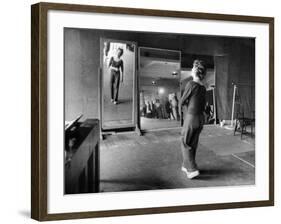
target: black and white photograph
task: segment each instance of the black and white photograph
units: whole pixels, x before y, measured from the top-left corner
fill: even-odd
[[[95,29],[69,28],[65,27],[63,32],[64,36],[64,118],[65,122],[64,145],[64,194],[115,192],[193,188],[202,188],[236,186],[255,185],[255,42],[255,38],[188,34]]]

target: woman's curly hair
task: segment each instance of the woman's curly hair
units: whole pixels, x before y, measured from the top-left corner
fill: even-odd
[[[195,70],[196,75],[201,81],[205,78],[206,74],[206,67],[204,61],[197,59],[196,60],[195,59],[193,63],[193,67]]]
[[[124,52],[123,48],[119,47],[118,48],[117,50],[121,52],[121,56],[122,56]]]

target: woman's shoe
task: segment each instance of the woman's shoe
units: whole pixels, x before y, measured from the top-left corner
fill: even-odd
[[[200,170],[197,170],[189,172],[186,168],[182,166],[181,169],[186,174],[188,179],[192,179],[196,177],[200,174],[199,171]]]
[[[114,101],[115,106],[117,104],[119,103],[116,101]]]

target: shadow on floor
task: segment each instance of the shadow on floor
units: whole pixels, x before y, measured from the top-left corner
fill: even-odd
[[[31,216],[31,214],[29,210],[22,210],[18,211],[18,213],[19,214],[24,217],[26,218],[30,218]]]
[[[224,168],[225,169],[200,169],[200,175],[194,179],[201,180],[206,180],[206,181],[215,179],[222,176],[231,175],[235,174],[236,171],[232,169],[228,169]]]

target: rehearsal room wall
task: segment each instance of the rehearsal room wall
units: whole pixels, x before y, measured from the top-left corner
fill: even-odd
[[[97,38],[91,38],[91,34],[72,29],[65,29],[65,77],[65,120],[72,120],[80,114],[83,114],[83,119],[91,117],[98,117],[98,72],[99,60],[96,59],[99,57],[99,42]]]
[[[232,83],[236,84],[238,91],[238,95],[237,99],[239,104],[239,98],[242,103],[241,105],[240,112],[244,112],[244,116],[249,117],[253,117],[255,109],[255,40],[247,41],[248,40],[238,42],[236,38],[236,40],[231,40],[232,44],[228,44],[229,50],[229,80],[228,85],[229,93],[229,102],[232,102],[233,89]],[[238,106],[236,110],[239,110]],[[228,107],[231,108],[231,106]]]
[[[130,40],[134,40],[137,34],[127,35],[124,33],[119,34],[119,33],[108,34],[103,31],[76,29],[65,29],[65,102],[65,120],[72,120],[80,114],[84,115],[82,119],[83,120],[87,118],[98,118],[99,106],[98,92],[99,86],[99,82],[98,78],[100,62],[100,37]]]
[[[72,120],[80,114],[85,116],[81,119],[92,118],[98,118],[99,105],[98,102],[98,74],[100,59],[100,37],[123,40],[134,41],[140,46],[176,50],[182,51],[182,61],[185,61],[184,54],[190,54],[214,56],[215,66],[214,70],[217,72],[216,83],[217,106],[218,118],[229,120],[231,116],[233,89],[232,83],[240,83],[247,84],[254,83],[254,65],[254,40],[223,37],[202,36],[178,35],[176,36],[168,34],[154,33],[140,33],[93,30],[65,28],[65,120]],[[254,109],[254,86],[246,88],[244,84],[244,87],[239,88],[240,97],[244,100],[245,109],[244,110],[246,114],[250,114]],[[225,57],[222,61],[220,57]],[[186,67],[183,63],[181,66]]]

